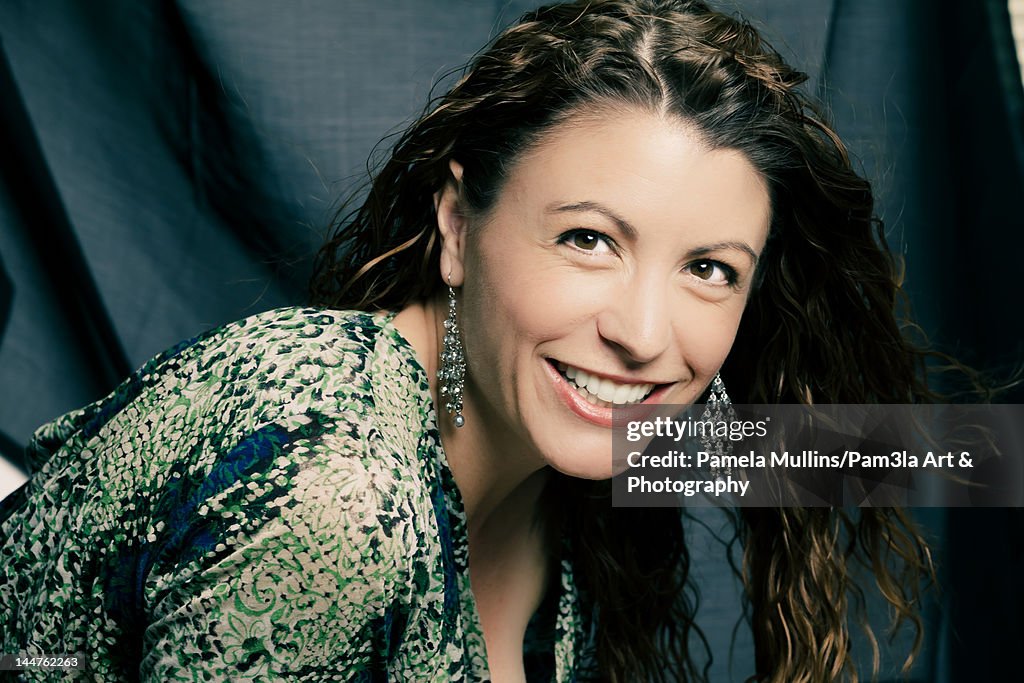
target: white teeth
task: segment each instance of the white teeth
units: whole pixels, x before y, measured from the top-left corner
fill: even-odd
[[[598,385],[598,397],[602,400],[608,402],[612,402],[617,393],[618,385],[607,379],[602,379]]]
[[[583,370],[561,363],[557,363],[559,368],[575,387],[580,394],[593,404],[626,405],[638,402],[647,396],[655,386],[651,384],[620,384],[608,379],[589,374]]]

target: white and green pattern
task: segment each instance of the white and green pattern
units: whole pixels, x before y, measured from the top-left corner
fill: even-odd
[[[29,450],[35,472],[30,482],[0,505],[0,653],[80,653],[87,669],[67,674],[89,680],[486,681],[483,641],[469,583],[464,509],[442,451],[425,373],[387,315],[284,308],[219,328],[154,358],[106,398],[40,428]],[[550,596],[548,617],[533,620],[529,645],[530,680],[574,681],[581,635],[570,563],[563,559],[558,595]],[[52,672],[28,671],[26,680],[46,679]],[[536,657],[536,642],[548,643],[547,652]]]

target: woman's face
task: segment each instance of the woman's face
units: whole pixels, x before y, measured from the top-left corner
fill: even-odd
[[[461,220],[446,209],[455,193],[450,189],[443,193],[439,212],[445,244],[441,268],[461,290],[459,311],[467,360],[465,396],[467,419],[479,420],[486,433],[521,444],[543,462],[568,475],[594,479],[611,476],[611,408],[641,401],[689,405],[707,388],[729,352],[750,291],[757,259],[764,247],[771,215],[765,182],[742,154],[733,150],[709,150],[683,121],[647,113],[619,113],[577,119],[557,128],[515,164],[492,211],[476,220]]]

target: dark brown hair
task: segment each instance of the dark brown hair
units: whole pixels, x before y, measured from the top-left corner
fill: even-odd
[[[700,0],[596,0],[541,8],[524,16],[475,58],[457,84],[404,132],[373,180],[364,203],[339,218],[334,236],[319,253],[312,292],[315,303],[339,308],[396,309],[433,295],[440,287],[438,238],[432,196],[450,180],[449,160],[463,165],[464,196],[472,213],[485,214],[500,193],[511,166],[554,127],[601,107],[628,107],[680,117],[695,128],[708,146],[740,150],[768,182],[773,220],[761,270],[723,374],[734,401],[746,403],[907,403],[928,399],[923,354],[903,338],[895,311],[900,291],[899,269],[886,247],[869,183],[854,171],[844,147],[819,110],[796,89],[806,77],[788,66],[748,23],[713,11]],[[931,569],[926,546],[900,509],[865,509],[856,515],[825,509],[746,509],[735,513],[735,529],[744,549],[741,569],[756,650],[756,681],[856,680],[848,606],[862,598],[853,565],[866,564],[899,623],[909,619],[918,636],[904,667],[908,668],[919,646],[921,622],[917,609],[921,577]],[[578,579],[592,635],[588,660],[592,677],[614,681],[703,679],[706,674],[690,650],[697,594],[687,582],[689,559],[678,509],[609,510],[607,483],[554,478],[565,524],[574,538]]]

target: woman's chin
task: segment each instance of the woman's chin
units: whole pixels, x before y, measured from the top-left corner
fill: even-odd
[[[581,440],[578,446],[571,445],[560,448],[545,458],[546,463],[553,469],[564,475],[579,479],[592,480],[604,480],[613,477],[613,461],[610,432],[599,446],[588,447],[585,440]]]

